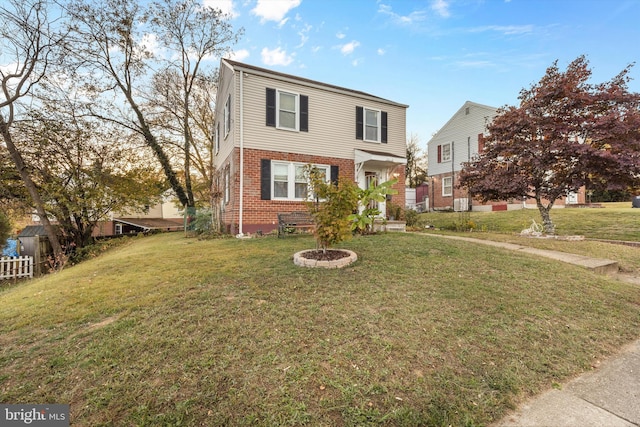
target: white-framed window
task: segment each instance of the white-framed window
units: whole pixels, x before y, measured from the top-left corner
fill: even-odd
[[[452,177],[444,177],[442,180],[442,196],[444,197],[448,196],[452,196],[453,190],[453,181]]]
[[[225,139],[228,134],[229,134],[231,127],[231,95],[229,95],[225,103],[224,108],[224,133]]]
[[[310,197],[309,183],[305,171],[305,163],[271,161],[271,188],[272,190],[271,199],[276,200],[304,200]],[[330,178],[330,165],[313,165],[323,172],[328,182]]]
[[[115,226],[115,233],[116,235],[120,235],[123,234],[123,227],[121,223],[116,223]]]
[[[224,171],[224,204],[227,204],[230,200],[230,168],[227,166]]]
[[[451,143],[441,144],[441,152],[440,161],[443,162],[451,161]]]
[[[220,145],[220,125],[219,121],[216,125],[214,132],[214,136],[215,142],[214,141],[215,147],[215,154],[217,154],[219,153]]]
[[[364,140],[374,142],[380,142],[381,130],[381,111],[364,107]]]
[[[300,109],[299,100],[299,94],[288,92],[277,90],[277,121],[276,128],[298,131],[299,129],[299,113]]]

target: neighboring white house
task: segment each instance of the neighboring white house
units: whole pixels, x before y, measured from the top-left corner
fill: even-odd
[[[429,163],[428,169],[431,190],[430,209],[440,210],[453,209],[457,211],[462,210],[468,210],[472,201],[465,189],[455,189],[458,174],[462,168],[462,163],[469,161],[483,149],[483,138],[486,133],[487,127],[496,115],[497,108],[473,102],[467,101],[430,140],[427,144]]]
[[[527,208],[537,208],[534,199],[515,199],[483,203],[470,197],[466,188],[456,188],[458,175],[462,168],[462,164],[471,160],[484,149],[484,138],[487,134],[488,127],[497,114],[497,108],[485,105],[467,101],[452,117],[431,139],[427,144],[429,163],[428,171],[430,179],[430,210],[448,210],[463,211],[467,210],[484,211],[509,210]],[[560,199],[555,203],[554,207],[559,208],[572,204],[576,205],[584,203],[585,191],[583,187],[576,193],[572,193]]]

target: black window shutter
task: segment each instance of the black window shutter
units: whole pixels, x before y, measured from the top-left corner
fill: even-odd
[[[356,106],[356,139],[363,140],[363,107],[360,107]]]
[[[276,93],[275,89],[271,88],[266,88],[266,126],[270,126],[275,127],[276,125]]]
[[[337,165],[332,165],[331,168],[330,173],[331,177],[330,175],[331,182],[335,185],[339,184],[338,183],[339,173],[339,166]]]
[[[270,186],[271,182],[271,170],[270,172],[271,160],[269,159],[261,159],[261,200],[271,200],[271,190]]]
[[[304,95],[300,95],[300,101],[299,99],[300,109],[300,119],[299,130],[303,132],[308,132],[308,96]]]
[[[381,142],[383,143],[387,143],[387,112],[383,111],[381,113]]]

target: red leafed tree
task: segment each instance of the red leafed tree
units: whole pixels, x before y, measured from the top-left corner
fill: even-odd
[[[555,227],[550,216],[550,210],[558,199],[585,186],[589,188],[605,185],[610,189],[621,189],[640,182],[640,94],[628,92],[630,65],[610,81],[595,85],[588,82],[591,76],[588,62],[583,55],[572,61],[563,73],[554,62],[539,82],[519,92],[520,107],[503,106],[488,128],[484,152],[463,167],[458,186],[467,187],[470,193],[483,201],[496,200],[534,198],[542,218],[545,233],[554,235]]]

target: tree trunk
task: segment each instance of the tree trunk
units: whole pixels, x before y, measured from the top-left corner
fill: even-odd
[[[172,189],[175,193],[183,207],[190,207],[192,206],[170,163],[169,159],[159,143],[151,131],[140,109],[131,96],[126,87],[120,85],[121,89],[125,95],[132,109],[136,115],[138,122],[146,143],[153,151],[160,163]]]
[[[536,195],[536,203],[542,218],[543,226],[543,230],[545,234],[550,235],[555,235],[555,226],[552,221],[550,215],[550,211],[553,205],[553,202],[550,202],[546,207],[542,202],[540,196]]]
[[[62,247],[55,229],[48,219],[48,215],[44,208],[44,204],[40,196],[36,186],[29,174],[21,154],[13,142],[8,126],[1,114],[0,116],[0,131],[6,144],[8,150],[13,160],[17,170],[35,206],[36,211],[39,216],[52,247],[54,259],[54,269],[58,270],[62,268],[66,260]]]

